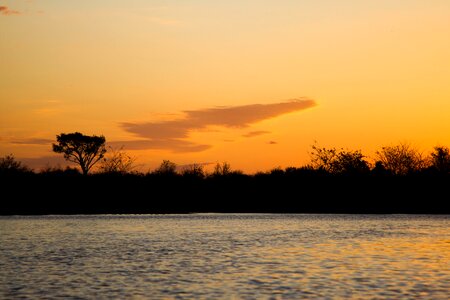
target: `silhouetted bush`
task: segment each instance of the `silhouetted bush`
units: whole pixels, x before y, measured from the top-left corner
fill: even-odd
[[[31,169],[24,165],[19,161],[17,161],[13,155],[14,154],[10,154],[0,158],[0,174],[3,175],[15,175],[27,173],[31,173],[32,171]]]
[[[269,175],[272,176],[277,176],[279,177],[284,175],[285,174],[284,170],[280,167],[275,167],[277,168],[274,168],[269,171]]]
[[[395,175],[405,175],[417,172],[423,169],[426,165],[425,161],[421,152],[414,148],[410,145],[406,143],[401,143],[398,145],[381,147],[383,148],[375,153],[378,159],[382,164],[384,168],[390,172]]]
[[[164,160],[161,164],[157,169],[155,169],[153,173],[157,175],[172,176],[176,175],[176,173],[177,165],[174,163],[168,160]]]
[[[212,177],[223,177],[240,176],[245,174],[240,170],[233,170],[228,162],[224,162],[222,163],[218,163],[215,165],[214,170],[212,174],[209,175]]]
[[[56,167],[46,166],[40,170],[39,174],[45,175],[56,176],[76,176],[81,175],[80,171],[76,168],[71,167],[67,166],[65,168],[59,167],[61,166]]]
[[[204,178],[206,174],[205,173],[203,167],[203,165],[197,164],[190,164],[192,165],[185,166],[181,171],[181,175],[184,177],[203,178]]]
[[[231,167],[229,163],[225,162],[221,163],[223,164],[218,163],[215,165],[214,170],[212,175],[215,176],[225,176],[230,174],[231,172]]]
[[[371,171],[371,174],[375,176],[382,176],[393,175],[393,173],[386,169],[381,161],[376,161],[374,166]]]
[[[321,148],[313,144],[311,154],[310,152],[312,165],[315,169],[324,170],[332,174],[348,174],[352,175],[359,174],[367,174],[370,170],[369,163],[364,159],[365,157],[360,150],[353,151],[347,150],[342,149],[338,150],[335,148]]]
[[[432,167],[436,170],[441,173],[446,174],[450,173],[450,150],[448,147],[440,146],[436,146],[431,154],[431,167]]]
[[[132,173],[136,167],[135,162],[136,158],[133,157],[127,154],[122,148],[118,149],[114,149],[110,147],[110,149],[100,162],[99,171],[102,173],[115,173],[122,174]]]

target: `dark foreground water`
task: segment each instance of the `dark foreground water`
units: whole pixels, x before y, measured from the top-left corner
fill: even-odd
[[[116,298],[152,298],[226,299],[283,298],[387,298],[450,299],[450,216],[429,216],[299,215],[212,215],[130,216],[56,216],[34,217],[0,217],[0,298]]]

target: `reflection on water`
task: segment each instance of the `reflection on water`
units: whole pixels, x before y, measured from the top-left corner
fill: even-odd
[[[144,216],[90,216],[0,217],[0,298],[32,297],[149,298],[315,298],[319,297],[362,298],[411,298],[448,299],[450,295],[450,216],[444,216],[266,215],[210,215]]]

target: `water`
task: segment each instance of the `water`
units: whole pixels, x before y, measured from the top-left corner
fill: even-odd
[[[10,299],[25,298],[54,298],[137,299],[144,298],[157,299],[178,298],[195,299],[338,298],[397,298],[450,299],[450,216],[280,215],[212,215],[136,216],[54,216],[32,217],[0,217],[0,298]]]

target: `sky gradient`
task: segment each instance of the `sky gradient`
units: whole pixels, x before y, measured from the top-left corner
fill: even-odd
[[[382,146],[407,141],[426,152],[436,145],[450,145],[450,2],[446,0],[395,0],[359,1],[355,0],[217,1],[198,0],[190,1],[101,0],[83,1],[25,0],[0,0],[0,155],[12,154],[37,166],[46,162],[54,163],[51,145],[57,134],[78,131],[87,134],[103,134],[113,147],[123,146],[146,169],[157,167],[166,158],[178,164],[228,162],[235,168],[248,172],[263,171],[276,167],[299,166],[309,162],[308,150],[315,141],[324,146],[360,149],[369,156]]]

